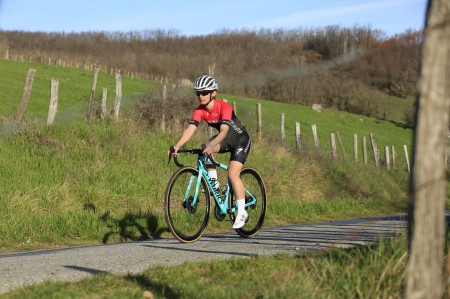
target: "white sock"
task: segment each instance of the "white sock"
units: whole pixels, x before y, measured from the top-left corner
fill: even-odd
[[[246,213],[245,208],[245,199],[237,199],[236,201],[238,210],[238,214],[242,214]]]
[[[212,170],[208,170],[208,174],[212,181],[215,182],[215,188],[218,189],[219,187],[219,183],[218,179],[217,170],[215,169],[210,169]]]

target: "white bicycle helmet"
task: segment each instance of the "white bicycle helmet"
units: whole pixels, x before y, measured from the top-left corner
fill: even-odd
[[[195,80],[193,86],[194,91],[211,91],[218,90],[218,85],[215,79],[212,77],[208,75],[202,75]]]

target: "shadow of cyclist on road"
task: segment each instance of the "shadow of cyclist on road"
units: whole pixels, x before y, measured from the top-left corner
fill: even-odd
[[[164,227],[158,227],[158,216],[148,211],[135,213],[128,212],[121,218],[117,219],[110,215],[109,210],[100,217],[100,219],[110,231],[105,234],[102,241],[105,245],[111,237],[117,235],[121,242],[132,240],[133,241],[154,239],[161,238],[162,233],[170,231]]]

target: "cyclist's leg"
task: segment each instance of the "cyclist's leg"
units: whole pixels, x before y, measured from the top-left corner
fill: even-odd
[[[236,196],[237,212],[236,218],[232,228],[238,229],[243,227],[248,217],[248,215],[245,209],[245,192],[243,183],[240,177],[240,174],[243,168],[243,163],[234,160],[230,162],[228,175],[232,185],[235,196]]]
[[[211,163],[205,163],[206,169],[207,167],[208,174],[211,179],[214,183],[216,189],[218,190],[220,187],[216,166]],[[214,147],[213,152],[219,152],[220,150],[220,144],[219,144]],[[217,135],[215,135],[208,139],[209,142],[214,139]],[[212,156],[214,157],[213,153]]]
[[[228,175],[230,180],[233,187],[234,193],[237,199],[244,199],[245,197],[244,185],[240,177],[240,174],[243,168],[243,164],[241,162],[237,161],[230,161],[228,172]]]
[[[239,140],[238,146],[232,149],[231,154],[229,169],[229,176],[233,189],[234,193],[236,197],[236,202],[238,210],[235,222],[233,225],[233,228],[237,229],[242,227],[249,216],[245,210],[245,192],[244,185],[241,179],[240,175],[247,157],[248,153],[250,149],[251,142],[247,133]]]

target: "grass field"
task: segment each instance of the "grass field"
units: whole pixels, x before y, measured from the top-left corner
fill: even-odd
[[[93,71],[46,65],[47,64],[25,63],[1,60],[0,63],[0,70],[4,76],[0,83],[0,116],[6,117],[14,115],[20,103],[22,97],[28,70],[32,68],[36,70],[28,107],[26,113],[25,117],[31,117],[40,124],[46,124],[48,110],[50,99],[50,93],[51,79],[55,78],[59,80],[59,90],[58,113],[54,123],[57,124],[79,120],[83,118],[86,111],[91,89],[93,77]],[[127,101],[132,94],[146,92],[155,85],[147,81],[131,79],[127,77],[122,77],[122,92],[124,96],[123,105],[126,107],[133,104]],[[114,103],[115,91],[115,76],[103,72],[99,72],[97,81],[96,98],[100,100],[103,87],[108,89],[108,107],[111,111]]]
[[[0,60],[0,70],[11,75],[7,83],[1,82],[0,114],[4,120],[0,145],[1,150],[0,202],[6,208],[1,211],[0,232],[5,238],[0,241],[3,251],[16,250],[155,237],[163,235],[165,225],[162,213],[162,197],[169,177],[174,170],[174,165],[166,166],[166,151],[178,138],[182,128],[167,132],[142,127],[130,117],[138,99],[132,95],[157,90],[160,86],[144,81],[124,78],[122,86],[125,103],[119,120],[97,120],[90,124],[84,123],[84,115],[93,75],[90,71]],[[407,184],[406,162],[400,150],[404,144],[410,147],[411,131],[392,123],[328,109],[317,112],[308,107],[222,94],[231,104],[236,103],[237,113],[253,137],[252,152],[247,164],[258,169],[264,177],[270,201],[266,225],[336,219],[404,210]],[[369,132],[375,135],[379,148],[395,145],[398,150],[398,168],[390,171],[375,167],[369,147],[369,164],[363,165],[360,151],[358,163],[353,162],[353,134],[368,137]],[[28,68],[36,68],[36,76],[24,124],[17,126],[7,120],[13,115],[19,100]],[[50,78],[61,79],[59,107],[54,125],[47,127],[45,123],[48,106]],[[348,158],[330,159],[330,133],[337,131],[341,134]],[[302,127],[302,153],[296,153],[294,145],[295,122],[300,122]],[[262,104],[263,131],[261,140],[256,133],[256,103]],[[97,87],[105,86],[114,91],[114,76],[100,72]],[[321,155],[314,149],[310,129],[312,124],[317,124],[321,150]],[[287,145],[282,147],[280,133],[280,114],[285,113]],[[206,130],[201,130],[187,146],[196,147],[205,139]],[[138,223],[146,227],[149,217],[155,220],[145,235],[138,231]],[[224,224],[212,222],[210,230],[225,230]],[[136,223],[123,228],[117,226],[130,218]],[[194,163],[194,157],[186,157],[186,163]],[[219,157],[224,163],[229,158]],[[193,99],[193,108],[199,104]]]
[[[0,83],[0,115],[2,122],[0,146],[0,252],[6,252],[165,237],[169,237],[162,211],[162,198],[168,179],[176,167],[167,163],[166,151],[178,138],[182,128],[167,132],[143,127],[130,116],[135,104],[133,95],[153,91],[160,86],[144,81],[123,78],[124,108],[119,120],[97,120],[88,125],[83,121],[91,85],[92,71],[7,61],[0,61],[0,71],[10,76]],[[268,194],[268,211],[265,226],[293,223],[302,223],[404,212],[406,207],[408,179],[402,145],[411,146],[412,131],[394,123],[327,109],[317,112],[306,106],[285,104],[224,94],[219,94],[232,104],[236,101],[237,113],[249,130],[253,139],[252,151],[247,164],[258,169],[264,178]],[[215,295],[221,298],[237,295],[245,297],[291,297],[294,292],[303,292],[314,297],[358,297],[358,289],[351,290],[351,286],[360,283],[359,292],[379,291],[382,297],[396,297],[401,291],[402,276],[396,272],[404,268],[404,248],[402,242],[392,245],[382,244],[377,247],[308,258],[287,256],[259,257],[244,263],[240,261],[188,264],[172,268],[151,269],[139,276],[122,277],[102,276],[75,284],[48,284],[11,293],[4,298],[28,297],[43,298],[52,294],[58,297],[142,297],[146,289],[156,297],[195,297],[200,287],[200,298]],[[375,168],[369,149],[369,164],[363,165],[361,152],[357,163],[353,162],[353,135],[367,136],[374,133],[380,151],[386,146],[394,145],[397,151],[398,169]],[[22,94],[27,71],[31,67],[37,70],[29,106],[23,124],[15,125],[9,120],[16,110]],[[50,80],[53,76],[60,79],[60,104],[54,125],[45,126],[50,90]],[[348,158],[333,160],[330,156],[330,133],[337,131],[341,134]],[[100,72],[97,87],[97,102],[101,86],[109,89],[108,103],[113,104],[114,76]],[[245,267],[244,273],[252,276],[249,289],[236,288],[237,277],[230,275],[236,267]],[[218,293],[207,277],[227,277],[225,283],[233,289],[232,293]],[[303,151],[299,153],[294,150],[294,122],[301,122]],[[368,285],[388,267],[396,280],[377,285]],[[261,140],[256,135],[256,103],[262,104],[263,131]],[[314,150],[311,134],[311,124],[317,124],[321,148],[321,155]],[[287,147],[280,143],[280,113],[285,113]],[[230,230],[229,223],[211,221],[207,232]],[[180,271],[199,278],[192,285],[176,279]],[[186,146],[197,147],[205,138],[205,132],[201,130]],[[331,282],[331,278],[342,274],[341,268],[353,269],[355,274]],[[194,163],[194,157],[185,157],[185,164]],[[222,162],[228,161],[226,155],[218,158]],[[277,288],[269,288],[275,281]],[[193,97],[193,108],[197,105]]]

